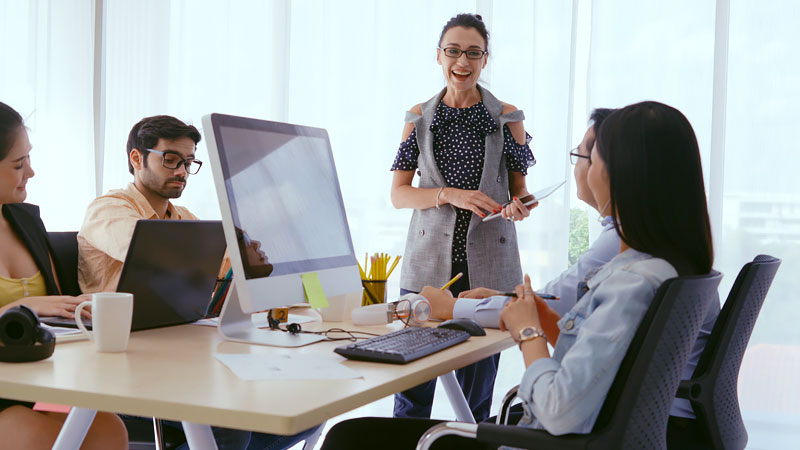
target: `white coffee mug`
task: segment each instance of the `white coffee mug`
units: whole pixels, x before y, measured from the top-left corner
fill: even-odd
[[[130,335],[133,307],[133,294],[127,293],[104,292],[92,294],[92,300],[80,303],[75,311],[75,318],[78,328],[93,341],[98,352],[124,352],[127,347]],[[81,312],[83,308],[91,304],[92,324],[93,331],[88,330],[82,321]]]

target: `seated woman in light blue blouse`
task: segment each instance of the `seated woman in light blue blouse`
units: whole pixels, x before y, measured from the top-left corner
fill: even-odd
[[[578,285],[619,253],[621,241],[611,216],[607,215],[608,204],[598,206],[588,185],[587,175],[590,167],[591,151],[594,146],[597,131],[606,117],[615,111],[610,109],[597,109],[592,112],[590,119],[592,123],[578,147],[570,152],[570,158],[573,165],[578,197],[599,212],[602,218],[602,231],[586,252],[568,269],[537,291],[558,296],[559,300],[543,300],[559,317],[567,314],[577,303]],[[423,291],[432,305],[432,318],[444,320],[455,318],[468,318],[476,321],[485,327],[496,328],[500,327],[500,315],[510,298],[488,288],[478,288],[461,292],[456,300],[448,291],[431,288]],[[690,379],[709,338],[720,311],[718,297],[708,311],[683,373],[683,379]],[[670,412],[671,416],[694,419],[696,415],[687,399],[675,398]]]
[[[587,172],[587,183],[598,205],[608,205],[608,215],[615,218],[614,227],[621,240],[619,254],[588,277],[575,306],[561,317],[534,294],[529,277],[516,290],[518,296],[507,303],[500,315],[500,328],[508,331],[519,342],[526,368],[522,378],[519,393],[523,403],[524,415],[519,425],[545,429],[554,435],[590,432],[635,332],[658,288],[665,280],[681,275],[708,274],[713,264],[713,250],[697,139],[687,119],[677,109],[655,102],[643,102],[626,107],[610,115],[600,127]],[[418,437],[436,421],[369,418],[341,422],[330,431],[322,448],[370,448],[380,442],[382,448],[412,448]],[[455,436],[447,436],[437,448],[485,448],[480,444]],[[553,355],[548,351],[547,341],[554,345]]]

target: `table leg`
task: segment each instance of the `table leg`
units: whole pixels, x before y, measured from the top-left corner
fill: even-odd
[[[449,400],[454,410],[457,420],[461,422],[476,423],[474,417],[454,373],[454,370],[439,377],[444,387]]]
[[[76,449],[80,447],[92,423],[97,412],[96,410],[72,407],[52,448],[54,450],[67,450]]]
[[[187,439],[187,444],[191,450],[218,450],[212,431],[210,426],[183,421],[182,424],[185,435]]]

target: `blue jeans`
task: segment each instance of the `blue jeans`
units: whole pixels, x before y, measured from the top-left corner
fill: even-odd
[[[499,364],[500,355],[499,353],[460,369],[456,370],[456,377],[459,383],[472,412],[477,422],[485,421],[489,416],[496,375]],[[435,390],[436,379],[434,379],[402,392],[395,394],[393,417],[398,418],[430,418]],[[454,263],[451,271],[453,276],[460,272],[464,274],[461,279],[452,285],[450,289],[454,296],[465,290],[469,290],[469,277],[466,263]],[[401,288],[400,294],[404,295],[413,292]]]

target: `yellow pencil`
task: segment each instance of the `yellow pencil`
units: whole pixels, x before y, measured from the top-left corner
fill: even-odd
[[[366,279],[366,275],[364,270],[361,265],[359,261],[357,260],[358,267],[360,272],[360,275],[362,280]]]
[[[397,265],[401,257],[399,255],[397,256],[396,256],[391,266],[387,275],[387,280]]]
[[[460,272],[456,275],[441,288],[443,290],[447,289],[449,287],[463,276],[463,273]]]

